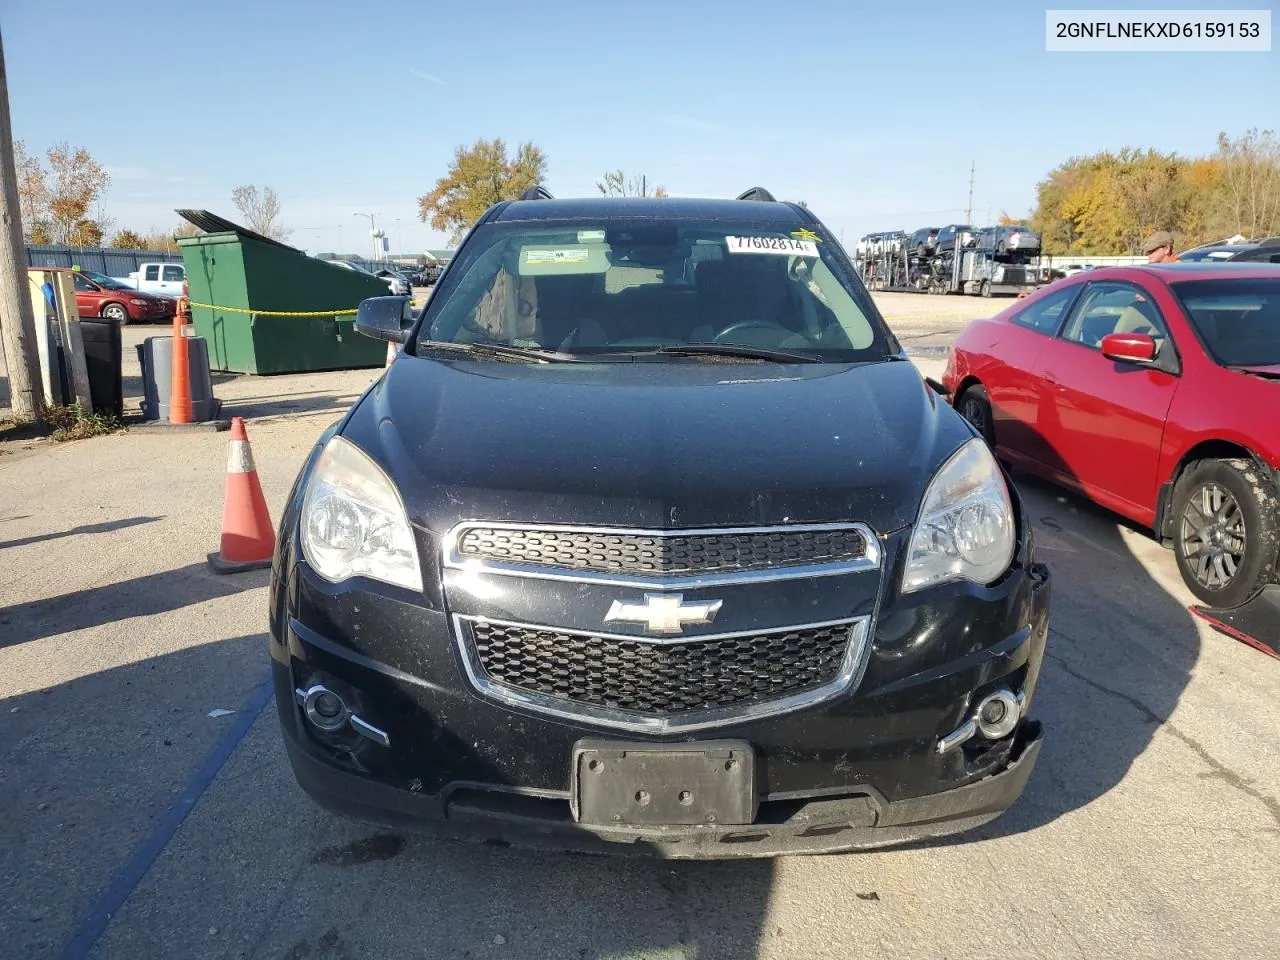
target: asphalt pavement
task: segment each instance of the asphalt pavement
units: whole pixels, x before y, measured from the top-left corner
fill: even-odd
[[[214,576],[203,558],[217,547],[226,457],[226,434],[135,431],[69,444],[40,443],[0,461],[0,917],[0,957],[249,958],[651,958],[1063,958],[1270,957],[1280,952],[1275,896],[1280,841],[1280,664],[1194,620],[1170,554],[1113,515],[1037,481],[1019,479],[1041,554],[1055,575],[1049,654],[1032,711],[1048,730],[1042,757],[1024,796],[1004,817],[966,837],[893,851],[747,862],[681,863],[538,853],[413,837],[337,818],[314,807],[292,780],[265,690],[266,573]],[[276,516],[304,456],[319,433],[377,370],[296,378],[243,378],[217,386],[251,415],[250,436],[267,499]]]

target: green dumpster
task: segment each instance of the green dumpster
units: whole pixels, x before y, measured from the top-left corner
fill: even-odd
[[[211,369],[242,373],[263,374],[375,367],[385,364],[386,345],[354,331],[354,310],[362,299],[389,294],[384,280],[334,265],[248,231],[221,230],[178,240],[186,269],[195,333],[208,341]]]

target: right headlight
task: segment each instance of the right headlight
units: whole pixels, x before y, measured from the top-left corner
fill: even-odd
[[[301,512],[301,542],[303,555],[316,572],[329,581],[340,582],[354,576],[365,576],[420,592],[423,586],[414,538],[405,507],[393,482],[367,454],[345,438],[337,435],[330,440],[314,466]]]
[[[1000,468],[985,442],[976,438],[966,443],[941,467],[927,488],[912,538],[902,586],[904,593],[941,583],[962,579],[988,585],[1006,572],[1015,554],[1016,536],[1012,504]]]

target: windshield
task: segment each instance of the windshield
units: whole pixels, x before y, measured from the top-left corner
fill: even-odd
[[[126,284],[111,277],[92,271],[80,271],[83,275],[95,283],[107,289],[120,290],[126,290],[133,289]]]
[[[1256,278],[1226,278],[1172,283],[1171,288],[1182,304],[1204,346],[1217,363],[1226,366],[1266,366],[1280,364],[1280,272],[1276,277]]]
[[[430,300],[418,337],[456,343],[486,342],[600,357],[654,352],[665,347],[705,344],[773,349],[833,363],[881,359],[890,352],[890,338],[864,289],[856,280],[833,239],[787,223],[648,218],[496,223],[481,225],[459,253],[442,289]]]

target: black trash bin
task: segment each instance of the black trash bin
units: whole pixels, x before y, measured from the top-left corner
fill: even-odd
[[[122,365],[122,346],[120,324],[115,320],[83,318],[80,322],[81,333],[89,382],[92,409],[96,413],[108,413],[119,419],[123,416]]]

